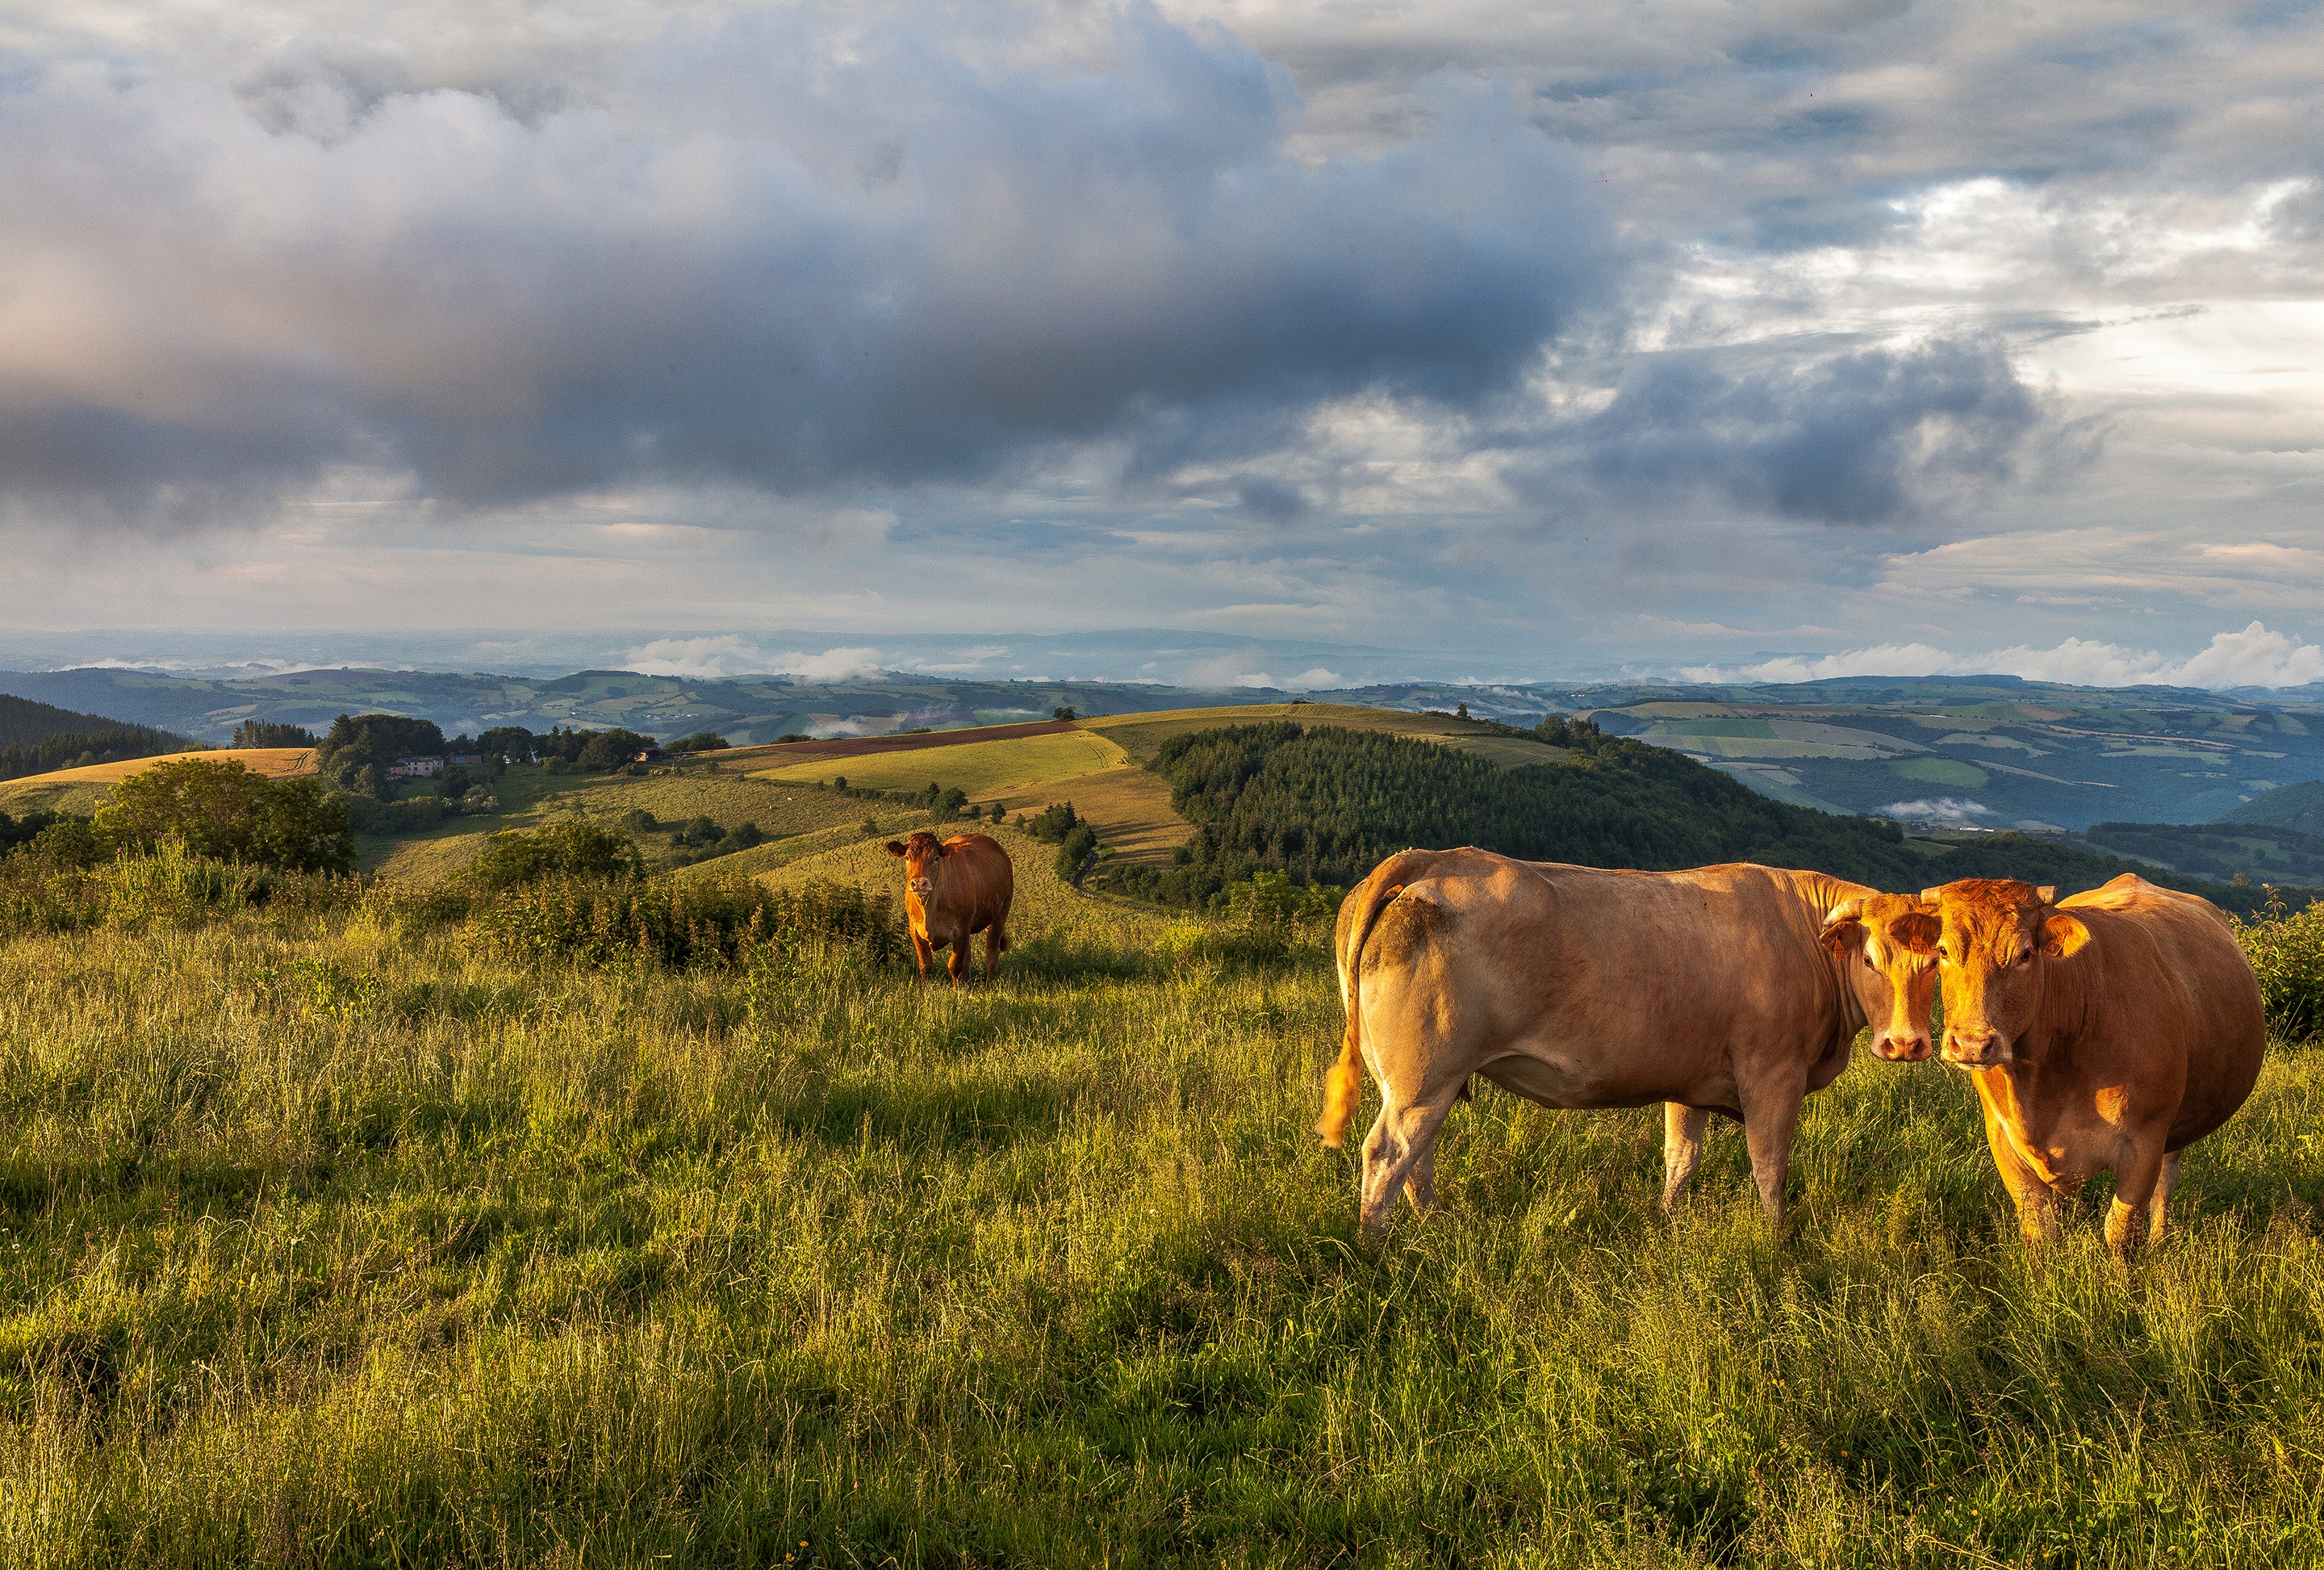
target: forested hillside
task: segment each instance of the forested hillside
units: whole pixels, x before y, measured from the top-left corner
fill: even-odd
[[[1173,805],[1196,826],[1196,835],[1169,870],[1125,868],[1111,875],[1116,888],[1176,905],[1204,904],[1226,886],[1262,871],[1286,873],[1297,882],[1350,886],[1395,850],[1471,845],[1526,859],[1661,871],[1735,860],[1820,870],[1888,890],[1909,891],[1960,877],[2014,876],[2070,889],[2092,887],[2126,871],[2197,891],[2225,904],[2255,903],[2264,896],[2024,836],[1999,835],[1949,844],[1910,840],[1895,823],[1795,808],[1757,794],[1728,776],[1675,753],[1553,718],[1537,734],[1571,752],[1566,762],[1507,771],[1445,748],[1382,734],[1283,723],[1222,727],[1170,739],[1154,763],[1171,783]]]
[[[198,744],[174,733],[0,694],[0,780],[81,765],[124,761],[192,749]]]

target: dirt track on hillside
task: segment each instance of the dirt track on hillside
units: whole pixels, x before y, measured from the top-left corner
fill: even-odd
[[[716,753],[717,766],[739,765],[748,770],[779,767],[825,758],[844,758],[1058,734],[1076,729],[1072,723],[1052,721],[964,729],[916,734],[823,740],[735,750],[733,753]]]

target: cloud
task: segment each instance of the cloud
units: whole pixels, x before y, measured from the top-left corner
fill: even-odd
[[[1111,443],[1134,471],[1272,448],[1296,435],[1303,410],[1363,392],[1460,409],[1508,393],[1558,331],[1612,284],[1616,254],[1578,169],[1501,95],[1440,83],[1426,126],[1363,155],[1317,156],[1294,146],[1302,106],[1284,73],[1222,30],[1182,27],[1134,5],[1066,22],[1035,8],[905,4],[882,12],[816,5],[685,23],[547,99],[411,81],[408,71],[293,52],[270,62],[242,89],[182,58],[106,51],[13,62],[0,76],[0,160],[11,171],[0,233],[12,287],[0,310],[0,503],[14,520],[236,512],[352,464],[443,506],[471,507],[646,484],[735,485],[783,494],[1005,475],[1061,449]],[[884,537],[889,519],[870,510],[831,514],[816,536],[841,549]],[[1241,490],[1252,516],[1286,520],[1305,506],[1295,488],[1253,478]]]
[[[2159,685],[2218,689],[2243,687],[2278,688],[2324,680],[2324,647],[2253,622],[2242,630],[2217,633],[2205,649],[2181,659],[2108,642],[2070,637],[2049,650],[2020,645],[1976,655],[1960,655],[1923,643],[1885,644],[1824,656],[1785,655],[1732,669],[1711,666],[1689,667],[1680,671],[1684,679],[1706,682],[1801,682],[1846,678],[2003,674],[2033,680],[2098,687]]]
[[[1950,798],[1938,798],[1894,802],[1877,809],[1879,815],[1907,822],[1956,825],[1970,823],[1978,818],[1994,817],[1993,809],[1975,801]]]
[[[698,637],[656,639],[622,655],[625,668],[639,673],[702,679],[714,679],[771,670],[777,659],[735,634]]]
[[[1286,679],[1279,684],[1285,690],[1304,691],[1338,688],[1345,684],[1339,673],[1322,667],[1314,667]]]
[[[1617,506],[1636,506],[1640,497],[1702,495],[1780,517],[1843,524],[1886,523],[1960,500],[2015,476],[2029,457],[2061,447],[2068,432],[2061,412],[2021,379],[2004,346],[1994,340],[1941,339],[1914,346],[1877,347],[1834,354],[1798,342],[1767,349],[1673,352],[1643,356],[1631,366],[1603,409],[1553,425],[1544,435],[1545,459],[1517,465],[1511,476],[1519,493],[1549,503],[1571,505],[1588,489]]]
[[[640,673],[702,679],[718,679],[753,674],[779,674],[814,683],[842,683],[881,674],[880,650],[874,647],[835,647],[818,653],[770,651],[738,634],[658,638],[624,654],[625,667]]]

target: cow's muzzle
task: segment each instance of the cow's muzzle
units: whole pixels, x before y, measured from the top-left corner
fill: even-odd
[[[2008,1044],[1999,1032],[1991,1029],[1953,1028],[1946,1031],[1943,1046],[1943,1057],[1947,1062],[1967,1067],[1992,1067],[2008,1062],[2010,1058]]]
[[[1877,1057],[1891,1062],[1919,1062],[1927,1059],[1932,1054],[1932,1043],[1926,1036],[1900,1037],[1883,1034],[1876,1037],[1872,1043],[1872,1050]]]

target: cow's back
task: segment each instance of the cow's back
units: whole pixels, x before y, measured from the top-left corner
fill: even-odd
[[[1466,849],[1393,858],[1415,899],[1387,904],[1362,954],[1364,994],[1392,1009],[1419,1005],[1467,1021],[1476,1036],[1503,1048],[1478,1070],[1517,1093],[1558,1106],[1620,1106],[1674,1100],[1728,1105],[1738,1053],[1843,1054],[1852,1031],[1832,969],[1817,945],[1818,919],[1803,890],[1820,876],[1738,864],[1658,874],[1521,861]]]
[[[2077,975],[2059,1005],[2044,1004],[2076,1031],[2082,1071],[2101,1078],[2127,1067],[2184,1073],[2185,1086],[2167,1146],[2173,1150],[2220,1126],[2244,1102],[2257,1079],[2266,1041],[2264,1009],[2253,967],[2222,912],[2208,901],[2125,874],[2101,888],[2059,901],[2089,928],[2091,945],[2076,956],[2102,960]],[[2074,974],[2071,958],[2060,966],[2061,975]]]

